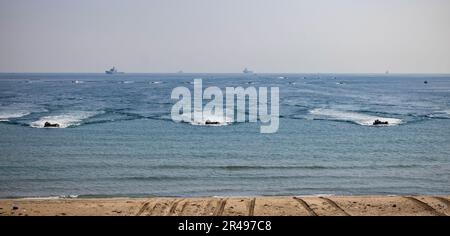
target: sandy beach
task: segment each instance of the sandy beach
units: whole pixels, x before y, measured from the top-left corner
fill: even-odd
[[[0,200],[0,216],[450,216],[450,196],[320,196],[277,196],[275,197],[216,197],[194,198],[167,198],[163,197],[147,198],[113,198],[91,199],[6,199]]]

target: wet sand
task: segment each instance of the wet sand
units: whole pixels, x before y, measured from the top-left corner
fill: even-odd
[[[314,196],[277,196],[275,197],[215,197],[193,198],[167,198],[163,197],[149,198],[120,198],[80,199],[0,199],[0,216],[450,216],[450,196],[326,196],[322,197]]]

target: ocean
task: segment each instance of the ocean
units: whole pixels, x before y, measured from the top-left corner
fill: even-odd
[[[450,75],[350,74],[185,74],[131,74],[115,75],[93,74],[0,74],[0,197],[125,197],[164,196],[214,196],[223,195],[238,196],[271,195],[326,195],[422,194],[433,195],[450,194]],[[280,87],[280,121],[278,133],[260,134],[260,124],[250,122],[215,125],[172,121],[170,113],[175,100],[170,98],[172,89],[181,85],[191,89],[195,78],[203,79],[203,86],[232,87]],[[390,121],[388,125],[373,126],[375,119]],[[44,128],[44,122],[58,123],[60,128]]]

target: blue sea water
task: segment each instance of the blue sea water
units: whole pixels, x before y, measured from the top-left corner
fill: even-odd
[[[254,195],[364,194],[450,194],[450,75],[371,75],[319,74],[135,74],[113,75],[89,74],[0,74],[0,197],[30,197],[63,196],[95,197],[110,196],[183,196]],[[220,126],[213,126],[173,122],[170,116],[171,107],[176,101],[170,99],[172,89],[178,86],[193,88],[192,82],[196,78],[203,78],[203,86],[217,86],[223,89],[228,86],[280,87],[280,129],[275,134],[260,134],[258,123],[236,123]],[[389,126],[376,127],[371,126],[375,119],[389,120]],[[45,121],[61,124],[61,128],[42,128]]]

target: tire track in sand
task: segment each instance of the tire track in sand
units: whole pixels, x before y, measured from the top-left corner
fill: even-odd
[[[141,216],[143,212],[147,210],[149,207],[149,205],[151,201],[146,201],[148,202],[143,203],[141,208],[139,210],[135,215],[136,216]]]
[[[248,217],[249,216],[254,216],[255,205],[256,199],[257,198],[252,198],[249,203],[248,205],[249,211]]]
[[[172,202],[168,212],[168,213],[165,215],[170,216],[174,214],[177,207],[180,202],[184,200],[185,199],[178,199]]]
[[[404,196],[403,198],[407,199],[413,202],[417,205],[418,205],[424,209],[431,212],[433,215],[438,216],[447,216],[443,213],[438,211],[426,203],[414,197],[410,196]]]
[[[226,197],[225,199],[221,199],[218,203],[216,208],[214,212],[214,216],[218,216],[222,215],[227,201],[228,200]]]
[[[345,211],[335,202],[328,198],[322,197],[318,197],[321,199],[325,201],[331,205],[346,216],[350,216],[350,214],[349,214]]]
[[[302,199],[297,197],[293,197],[296,201],[300,203],[303,207],[308,212],[310,216],[318,216],[310,207],[307,203],[307,202]]]

